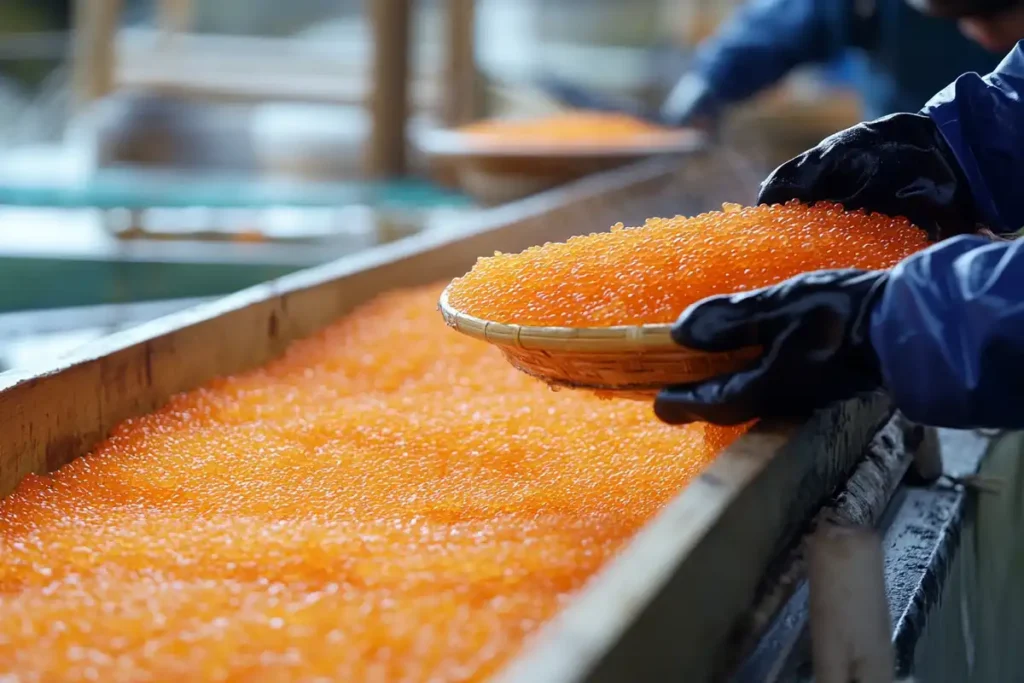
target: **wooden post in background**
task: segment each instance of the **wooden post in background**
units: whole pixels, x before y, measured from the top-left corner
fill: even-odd
[[[372,178],[385,178],[402,176],[406,170],[406,126],[409,114],[409,85],[411,42],[411,0],[367,0],[373,29],[374,62],[370,108],[372,129],[367,160],[367,175]]]
[[[814,679],[819,683],[840,683],[865,682],[890,683],[894,676],[894,654],[891,638],[892,630],[885,590],[883,555],[880,538],[872,530],[822,525],[808,541],[809,612]]]
[[[72,78],[76,108],[80,109],[111,92],[114,87],[114,80],[116,52],[115,44],[122,4],[120,0],[75,0],[73,19],[73,52]]]
[[[446,0],[446,11],[445,24],[447,33],[445,43],[447,49],[442,120],[446,127],[452,128],[467,124],[477,117],[477,77],[475,51],[475,0]]]

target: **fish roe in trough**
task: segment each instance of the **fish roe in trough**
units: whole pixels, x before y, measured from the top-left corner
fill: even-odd
[[[29,475],[0,505],[0,679],[23,681],[478,681],[493,674],[714,457],[745,430],[697,424],[675,429],[658,422],[644,403],[602,401],[585,393],[553,392],[507,365],[496,348],[453,332],[435,315],[440,286],[383,295],[261,369],[222,379],[177,397],[150,415],[127,420],[91,453],[46,476]]]
[[[792,202],[781,205],[763,205],[746,208],[727,204],[722,212],[710,212],[693,217],[655,218],[638,228],[612,227],[611,231],[572,238],[564,243],[551,243],[531,248],[519,254],[500,254],[480,259],[468,274],[454,281],[448,292],[448,305],[461,312],[491,322],[534,326],[601,327],[673,322],[689,305],[709,296],[768,286],[803,272],[836,268],[885,269],[929,245],[926,233],[904,219],[860,211],[847,212],[838,204],[819,203],[812,206]]]

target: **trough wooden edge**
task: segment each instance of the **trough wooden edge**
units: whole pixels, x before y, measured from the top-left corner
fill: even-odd
[[[849,475],[891,413],[887,398],[874,396],[830,407],[799,426],[779,422],[761,423],[728,448],[633,539],[623,553],[593,579],[583,592],[538,634],[498,680],[503,683],[647,680],[705,681],[714,678],[730,658],[730,640],[743,614],[753,603],[764,572],[787,544],[797,537],[810,517]]]

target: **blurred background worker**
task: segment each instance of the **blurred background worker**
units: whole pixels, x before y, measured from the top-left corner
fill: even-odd
[[[803,64],[834,62],[855,49],[862,59],[854,61],[854,83],[862,97],[865,117],[870,119],[897,112],[917,112],[931,96],[963,72],[989,73],[1024,34],[1024,9],[1014,0],[908,0],[862,0],[753,0],[734,15],[717,34],[699,48],[690,69],[666,99],[661,114],[667,121],[680,125],[715,122],[727,106],[745,100],[777,82],[791,70]]]
[[[664,93],[653,106],[583,88],[563,78],[545,78],[542,84],[553,97],[578,108],[621,110],[672,125],[714,128],[730,146],[740,151],[764,173],[822,137],[853,123],[893,113],[918,111],[931,96],[962,73],[989,73],[1018,39],[1024,38],[1024,4],[1017,0],[749,0],[687,56],[677,48],[661,51],[655,63]],[[799,83],[790,76],[817,70],[823,78],[790,92],[789,104],[771,118],[774,97],[754,97],[778,85]],[[796,104],[803,95],[829,91],[838,96],[827,99],[834,104],[801,113]],[[857,112],[844,112],[842,92],[856,92]],[[684,75],[670,65],[682,59]]]
[[[775,171],[761,187],[761,203],[828,200],[842,202],[849,210],[862,208],[909,217],[939,243],[887,271],[835,270],[804,274],[765,290],[709,299],[686,310],[672,331],[678,344],[709,351],[726,351],[753,344],[765,347],[765,354],[756,367],[701,383],[667,389],[659,397],[655,409],[661,418],[673,424],[700,420],[737,425],[758,416],[794,415],[885,386],[898,409],[915,422],[958,428],[1024,429],[1024,242],[969,235],[981,224],[1000,232],[1018,231],[1024,220],[1024,44],[1022,40],[991,75],[966,74],[933,98],[920,114],[896,114],[840,132]]]

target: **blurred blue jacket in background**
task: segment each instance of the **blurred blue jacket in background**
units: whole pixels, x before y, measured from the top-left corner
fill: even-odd
[[[965,72],[989,73],[1003,56],[992,54],[960,33],[955,21],[933,18],[919,13],[901,0],[753,0],[727,21],[718,34],[699,48],[690,72],[706,83],[716,107],[742,101],[782,79],[791,69],[804,64],[834,62],[855,49],[864,56],[852,80],[864,103],[866,118],[871,119],[895,112],[916,112],[939,90]]]

